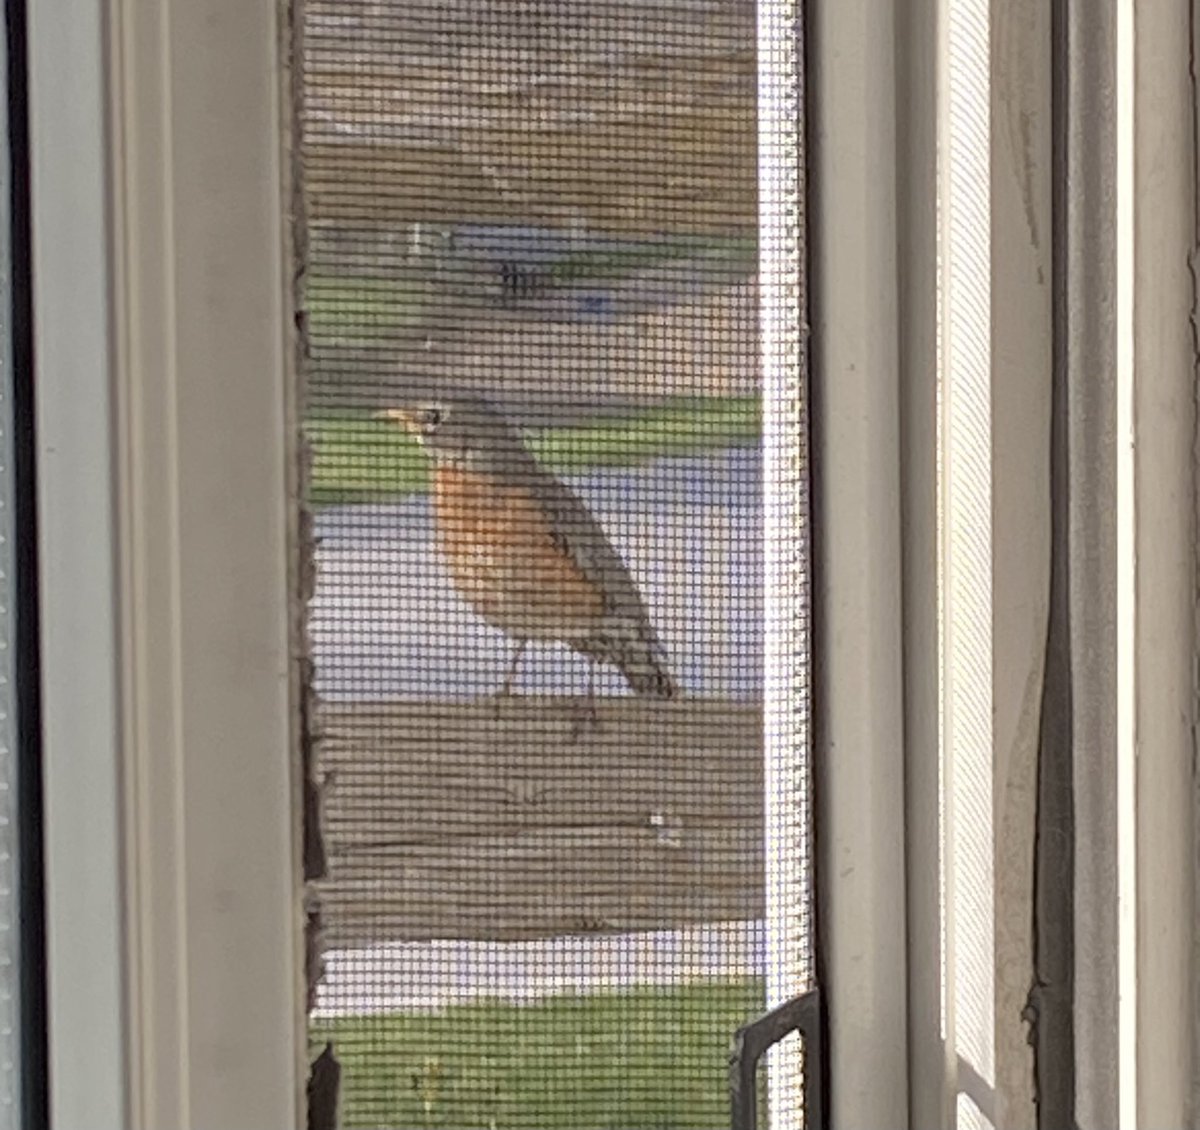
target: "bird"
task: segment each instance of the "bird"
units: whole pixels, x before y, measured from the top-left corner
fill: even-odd
[[[465,395],[445,396],[381,412],[411,433],[430,459],[435,539],[454,587],[482,619],[508,636],[516,645],[495,698],[509,696],[522,657],[530,642],[562,642],[589,661],[587,702],[594,708],[593,683],[597,662],[615,666],[635,695],[668,700],[680,693],[640,593],[624,561],[585,504],[569,487],[538,463],[516,426],[486,398]]]

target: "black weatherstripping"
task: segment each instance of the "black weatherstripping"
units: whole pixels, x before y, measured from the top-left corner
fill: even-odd
[[[1070,257],[1068,210],[1070,195],[1073,29],[1075,0],[1055,0],[1051,7],[1052,113],[1052,215],[1053,365],[1051,411],[1051,550],[1050,595],[1037,773],[1034,896],[1034,978],[1025,1011],[1034,1050],[1038,1125],[1045,1130],[1075,1126],[1074,938],[1075,834],[1073,719],[1073,665],[1071,640],[1070,417],[1069,316]]]
[[[10,324],[12,328],[14,476],[16,673],[18,744],[17,754],[20,940],[20,1008],[22,1036],[21,1088],[23,1125],[29,1130],[48,1127],[48,1075],[42,835],[42,801],[38,578],[34,418],[34,380],[27,60],[27,5],[25,0],[5,0],[9,188]]]

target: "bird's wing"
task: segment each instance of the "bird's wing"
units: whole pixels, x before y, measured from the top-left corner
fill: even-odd
[[[573,491],[554,476],[539,470],[536,492],[551,522],[553,533],[580,569],[604,593],[606,608],[610,614],[629,619],[650,631],[650,622],[644,603],[628,568],[599,523]]]

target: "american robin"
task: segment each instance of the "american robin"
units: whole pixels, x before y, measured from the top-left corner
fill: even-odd
[[[388,410],[383,414],[404,424],[432,459],[432,487],[437,542],[456,589],[484,620],[514,639],[517,646],[497,695],[509,695],[522,654],[530,641],[561,641],[590,660],[588,696],[591,700],[595,662],[615,665],[636,694],[670,699],[678,690],[665,665],[665,655],[630,572],[594,517],[570,489],[539,465],[526,446],[519,431],[485,400],[471,397],[446,397],[414,407]]]

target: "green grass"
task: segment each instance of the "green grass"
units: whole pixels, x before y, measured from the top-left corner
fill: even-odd
[[[343,1068],[343,1111],[346,1130],[386,1127],[402,1130],[425,1127],[570,1130],[700,1130],[728,1126],[727,1058],[732,1031],[762,1010],[762,983],[747,980],[579,997],[559,997],[524,1006],[492,1002],[456,1006],[441,1013],[342,1019],[313,1025],[311,1035],[318,1044],[331,1039]]]
[[[749,236],[724,238],[709,236],[683,237],[610,250],[590,250],[567,254],[551,266],[551,278],[558,282],[578,281],[595,278],[617,279],[651,265],[695,256],[724,259],[753,269],[757,255],[757,237]]]
[[[760,410],[758,397],[730,397],[726,398],[680,399],[632,414],[601,418],[580,426],[553,428],[530,434],[531,448],[544,466],[559,474],[605,467],[630,467],[666,456],[688,454],[756,442],[760,433]],[[305,429],[314,446],[315,458],[310,497],[315,505],[386,500],[426,489],[429,465],[419,447],[397,424],[376,418],[372,413],[348,411],[312,413]]]
[[[418,330],[434,295],[432,284],[426,280],[391,277],[386,278],[352,275],[325,276],[317,275],[309,278],[306,291],[310,335],[316,340],[353,336],[386,336]]]

